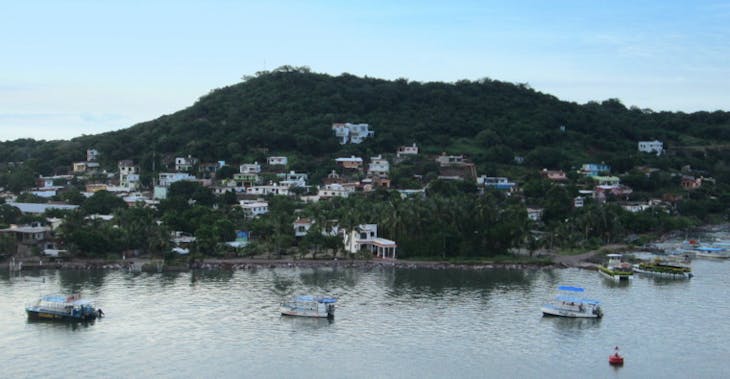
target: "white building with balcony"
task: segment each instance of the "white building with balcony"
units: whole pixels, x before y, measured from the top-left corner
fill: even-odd
[[[347,122],[349,123],[336,123],[332,125],[332,130],[339,139],[341,144],[345,144],[350,143],[357,144],[361,143],[365,139],[374,136],[374,131],[369,130],[369,124],[354,124]]]
[[[641,152],[654,153],[658,156],[663,153],[663,142],[656,140],[652,141],[638,141],[638,150]]]

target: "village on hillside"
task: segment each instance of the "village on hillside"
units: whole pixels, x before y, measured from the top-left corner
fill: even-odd
[[[381,219],[356,220],[324,219],[301,209],[308,205],[361,196],[380,191],[407,201],[426,198],[433,183],[451,182],[468,184],[478,194],[495,193],[521,205],[528,226],[529,242],[513,241],[502,247],[552,247],[541,230],[544,208],[534,198],[544,196],[530,189],[530,196],[525,196],[523,184],[511,178],[480,173],[467,155],[424,155],[415,142],[372,156],[342,156],[334,159],[331,172],[318,183],[309,182],[310,173],[290,170],[288,156],[271,154],[263,161],[242,162],[204,161],[190,155],[161,157],[151,185],[142,185],[140,166],[131,160],[119,160],[115,171],[101,166],[100,158],[105,152],[88,146],[85,161],[68,162],[69,172],[63,175],[37,177],[35,187],[25,189],[19,193],[2,192],[5,225],[0,231],[2,253],[7,257],[63,259],[78,256],[108,256],[107,247],[76,233],[84,227],[104,230],[108,234],[125,232],[124,242],[109,236],[108,244],[119,246],[115,253],[125,258],[158,252],[161,256],[186,257],[194,253],[198,256],[249,256],[275,248],[282,252],[299,251],[301,257],[316,258],[316,251],[322,256],[343,257],[394,259],[399,257],[399,235],[403,237],[404,221],[399,226],[390,221],[393,215],[381,214]],[[682,195],[668,193],[660,198],[633,199],[631,187],[623,182],[608,164],[587,162],[571,173],[546,167],[533,173],[537,181],[569,190],[571,208],[580,208],[589,203],[599,206],[609,203],[631,213],[650,211],[670,214],[682,200]],[[223,204],[230,206],[231,222],[223,223],[214,217],[203,227],[194,226],[179,230],[185,220],[174,219],[160,211],[198,205],[217,210]],[[334,123],[331,136],[343,144],[359,144],[375,135],[369,124]],[[416,160],[429,163],[437,171],[434,175],[412,174],[408,188],[397,188],[391,181],[391,170]],[[715,181],[687,167],[673,179],[687,194]],[[130,208],[149,209],[149,213],[141,214],[147,224],[134,225],[142,221],[119,220],[118,207],[104,207],[104,201]],[[292,200],[293,212],[286,211],[286,218],[270,216],[272,203],[283,198]],[[661,156],[665,151],[661,141],[637,141],[637,151]],[[643,166],[633,169],[649,178],[661,169]],[[184,203],[173,203],[170,197],[179,196],[182,190]],[[91,201],[100,202],[99,213],[87,204]],[[199,194],[201,187],[221,202]],[[283,238],[271,239],[266,233],[276,233]],[[257,242],[265,240],[269,245],[256,248]],[[445,250],[450,238],[446,235],[442,237]],[[520,164],[522,157],[515,157],[515,164]],[[85,208],[80,221],[79,208]],[[274,218],[263,226],[267,217]]]

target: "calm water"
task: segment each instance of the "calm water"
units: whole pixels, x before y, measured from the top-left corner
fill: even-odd
[[[254,271],[157,274],[114,272],[47,271],[10,277],[6,270],[0,274],[0,342],[1,377],[226,378],[254,377],[407,378],[543,378],[547,377],[606,378],[728,377],[730,370],[730,262],[697,260],[692,264],[696,277],[688,281],[663,281],[637,277],[625,287],[604,280],[595,272],[572,269],[548,271],[493,271],[475,272],[380,268],[376,269],[259,269]],[[108,316],[88,326],[26,321],[23,305],[41,293],[79,291],[95,299]],[[538,308],[558,284],[586,286],[588,296],[603,300],[605,317],[599,321],[543,318]],[[289,295],[301,293],[330,294],[339,298],[335,321],[280,317],[277,304]],[[607,357],[614,345],[619,345],[626,357],[626,365],[616,370],[608,365]]]

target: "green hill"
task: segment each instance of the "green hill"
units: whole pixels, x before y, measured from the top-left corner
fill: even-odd
[[[525,156],[527,167],[567,168],[589,161],[606,161],[619,171],[628,169],[645,159],[636,152],[637,140],[659,139],[681,163],[691,164],[698,169],[713,170],[718,162],[728,163],[727,149],[682,149],[686,146],[704,147],[730,138],[730,112],[673,113],[627,108],[615,99],[581,105],[532,90],[529,86],[486,79],[471,81],[419,83],[402,79],[391,81],[343,74],[338,76],[314,73],[305,68],[285,67],[257,74],[237,84],[214,90],[186,109],[118,131],[78,137],[68,141],[48,141],[19,140],[0,143],[0,161],[32,161],[38,172],[49,174],[63,170],[74,160],[83,160],[85,148],[94,147],[102,153],[102,163],[110,169],[120,159],[133,159],[141,163],[144,171],[151,172],[153,154],[158,159],[166,155],[192,155],[204,161],[224,160],[235,163],[260,158],[266,154],[289,154],[293,169],[315,170],[336,155],[392,153],[400,145],[416,142],[425,153],[465,153],[476,163],[480,172],[501,170],[499,164],[510,164],[515,156]],[[338,144],[331,131],[333,122],[369,123],[376,136],[357,146]]]

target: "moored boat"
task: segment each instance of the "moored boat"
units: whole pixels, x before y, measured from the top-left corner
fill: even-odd
[[[627,262],[622,262],[622,254],[607,254],[608,262],[606,265],[598,265],[598,272],[606,278],[616,281],[627,281],[633,278],[633,269],[631,264]]]
[[[35,303],[26,307],[26,312],[29,319],[61,320],[64,321],[87,321],[94,320],[102,314],[101,310],[97,310],[91,300],[81,298],[79,294],[68,295],[56,294],[51,294],[40,297]]]
[[[701,245],[696,247],[695,248],[696,256],[699,257],[705,258],[722,259],[726,259],[730,258],[730,254],[728,252],[726,248],[717,246],[707,246]]]
[[[676,279],[688,279],[693,277],[690,265],[686,262],[682,262],[674,260],[662,259],[656,258],[654,261],[635,264],[633,268],[634,272],[645,275]]]
[[[583,293],[584,289],[580,287],[566,286],[559,286],[558,290],[562,292],[555,296],[553,300],[541,307],[541,310],[544,316],[555,316],[575,318],[600,318],[604,315],[600,306],[600,302],[596,300],[583,298],[572,296],[572,294]]]
[[[335,306],[336,299],[331,297],[303,295],[293,297],[293,298],[281,304],[281,315],[306,317],[329,318],[334,318]]]

